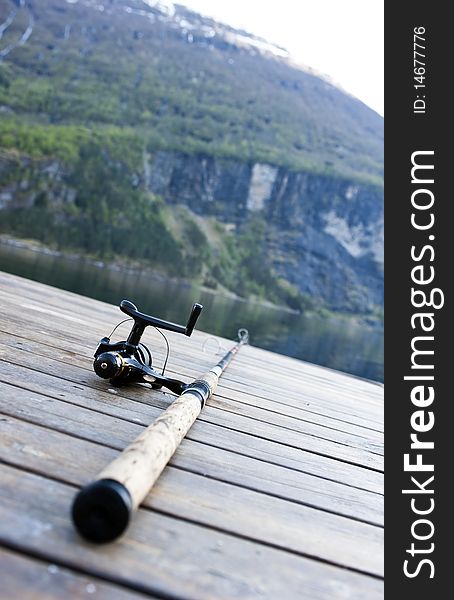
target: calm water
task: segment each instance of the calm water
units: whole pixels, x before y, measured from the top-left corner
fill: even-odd
[[[195,286],[164,282],[145,273],[110,269],[81,260],[74,260],[0,244],[0,270],[15,274],[110,303],[117,304],[124,298],[131,300],[143,311],[168,320],[185,323],[193,302],[200,302],[205,306],[197,326],[202,330],[230,338],[234,338],[239,327],[246,327],[249,331],[253,345],[374,380],[383,381],[383,331],[335,318],[323,318],[311,315],[298,315],[250,302],[242,302],[204,291]]]

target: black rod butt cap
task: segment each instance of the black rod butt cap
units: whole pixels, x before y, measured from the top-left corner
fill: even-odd
[[[79,534],[88,541],[99,543],[106,543],[112,541],[118,537],[126,530],[132,511],[132,499],[126,487],[117,481],[110,479],[100,479],[82,488],[77,494],[72,505],[71,514],[74,525]]]

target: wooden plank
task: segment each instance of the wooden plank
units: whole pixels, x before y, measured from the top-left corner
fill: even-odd
[[[244,364],[248,364],[248,357],[255,356],[259,357],[258,365],[263,364],[263,358],[267,359],[267,373],[276,365],[281,362],[287,368],[278,370],[279,373],[288,371],[289,375],[294,364],[298,367],[294,374],[301,374],[304,369],[309,379],[315,379],[317,388],[334,380],[337,395],[343,396],[344,388],[346,388],[345,400],[351,398],[351,393],[355,394],[360,393],[361,400],[366,404],[375,396],[375,404],[381,412],[383,408],[382,393],[381,387],[341,373],[312,365],[287,357],[283,357],[267,351],[255,348],[249,348],[247,354],[243,359]],[[79,320],[73,315],[68,315],[61,311],[61,305],[71,299],[67,309],[74,310],[74,301],[83,302],[86,311],[80,313],[86,326],[91,324],[99,330],[103,315],[108,314],[110,318],[105,327],[111,327],[118,318],[118,313],[114,316],[111,306],[97,302],[95,311],[91,300],[81,299],[75,295],[43,286],[49,293],[48,304],[56,295],[54,316],[58,314],[65,319]],[[30,294],[35,294],[37,302],[41,301],[40,295],[36,293],[36,289],[25,283],[25,290]],[[27,305],[27,309],[43,310],[41,306],[38,304],[34,306]],[[195,338],[203,336],[200,332],[195,332]],[[17,297],[12,295],[11,300],[17,303]],[[192,352],[196,348],[192,345]],[[262,371],[262,375],[266,376],[266,373]],[[227,340],[222,341],[228,344]]]
[[[276,372],[273,380],[274,386],[271,391],[262,390],[257,383],[264,381],[264,370],[247,371],[239,378],[232,377],[239,365],[232,363],[230,371],[226,371],[221,382],[225,393],[221,391],[220,395],[245,402],[244,397],[250,398],[249,404],[263,408],[263,402],[267,403],[268,407],[276,411],[276,400],[281,412],[287,407],[292,410],[288,414],[297,418],[307,418],[308,406],[312,406],[314,414],[332,418],[334,422],[355,423],[380,431],[381,423],[372,421],[368,422],[361,415],[346,413],[340,398],[337,408],[330,407],[323,410],[318,405],[317,398],[306,391],[306,383],[303,376],[299,381],[296,392],[292,393],[295,384],[291,385],[284,371],[280,373]],[[71,338],[71,330],[63,330],[66,337],[62,340],[49,335],[50,330],[45,333],[35,332],[39,325],[36,321],[30,322],[29,335],[25,339],[20,333],[24,322],[2,319],[0,315],[0,328],[10,336],[15,335],[21,343],[29,343],[36,342],[40,345],[51,349],[68,351],[70,345],[73,359],[87,364],[87,358],[91,357],[98,339],[94,333],[89,339],[89,332],[84,332],[86,343],[81,344],[80,335],[77,342]],[[177,345],[176,350],[171,351],[171,359],[169,367],[176,373],[190,377],[200,370],[207,368],[216,360],[216,356],[206,355],[186,357],[179,354]],[[158,367],[163,363],[164,357],[160,348],[154,344],[153,348]],[[283,399],[276,397],[276,383],[285,391]],[[240,383],[242,387],[241,393],[232,388],[232,382]],[[238,361],[242,366],[245,357]],[[251,386],[251,381],[256,383]]]
[[[171,472],[175,467],[203,477],[235,485],[330,512],[377,525],[383,526],[383,498],[379,495],[317,477],[269,464],[264,465],[261,461],[200,444],[186,443],[177,450],[168,468]],[[0,459],[19,467],[23,464],[29,469],[56,477],[65,470],[69,472],[66,481],[79,485],[87,481],[116,456],[116,450],[88,442],[50,429],[2,415],[0,419]],[[80,457],[76,464],[72,460],[72,456]],[[92,463],[95,456],[100,458],[97,463]]]
[[[14,388],[5,388],[5,400],[2,410],[8,414],[42,422],[44,415],[32,400],[28,401],[26,391],[41,393],[39,406],[50,413],[52,419],[55,411],[63,416],[56,426],[63,427],[65,415],[71,415],[72,405],[85,407],[102,414],[105,424],[114,427],[104,441],[109,445],[121,444],[125,445],[140,433],[141,429],[136,425],[147,425],[158,416],[168,401],[167,396],[160,409],[147,403],[149,391],[141,389],[136,390],[137,403],[127,400],[117,393],[112,394],[102,389],[93,389],[86,387],[79,381],[70,385],[66,381],[33,371],[20,373],[18,367],[7,363],[3,363],[0,378]],[[268,440],[264,440],[233,429],[221,429],[217,426],[199,419],[189,431],[186,441],[192,440],[279,465],[347,484],[359,488],[381,493],[383,486],[383,475],[379,473],[311,452],[307,452]],[[27,403],[23,408],[14,400],[14,396],[24,398]],[[140,401],[140,393],[146,396],[145,401]],[[26,408],[29,404],[31,407],[28,414]],[[121,438],[116,439],[117,431]],[[52,421],[46,423],[51,426]]]
[[[263,423],[241,415],[229,413],[214,409],[208,405],[204,410],[198,421],[210,423],[230,429],[234,429],[255,437],[276,441],[288,446],[320,454],[379,471],[383,471],[383,457],[372,451],[378,448],[374,442],[366,440],[362,441],[358,438],[351,438],[345,435],[339,435],[335,440],[314,436],[313,432],[296,432],[268,423]],[[88,386],[101,391],[106,389],[106,383],[87,370],[57,362],[49,358],[46,362],[46,370],[50,373],[78,385]],[[162,394],[151,393],[146,389],[140,386],[129,386],[126,391],[120,389],[116,396],[152,404],[158,399],[161,407],[163,398]],[[29,366],[34,362],[37,369],[41,368],[36,358],[25,352],[19,353],[13,357],[7,347],[0,345],[0,357],[4,360],[13,359],[16,363],[20,362]],[[27,372],[28,379],[36,377],[35,372]]]
[[[140,594],[105,582],[94,576],[81,575],[57,564],[22,556],[16,552],[0,547],[0,596],[6,600],[60,600],[64,598],[70,598],[75,600],[92,597],[98,600],[143,600],[154,596]]]
[[[367,419],[360,415],[330,407],[323,407],[322,402],[306,391],[304,382],[296,399],[292,399],[282,375],[277,373],[275,382],[281,382],[282,394],[274,394],[271,398],[259,393],[261,389],[257,381],[261,381],[261,377],[257,376],[255,387],[244,384],[241,392],[231,387],[228,370],[221,380],[216,395],[220,400],[227,398],[232,401],[253,406],[282,415],[314,423],[325,424],[329,427],[361,435],[370,435],[372,439],[377,439],[383,428],[381,422]],[[64,362],[68,358],[75,364],[91,369],[91,359],[96,341],[82,345],[71,339],[70,352],[68,340],[61,341],[30,329],[27,338],[18,335],[19,323],[8,322],[0,317],[0,331],[3,331],[2,340],[6,339],[13,347],[36,352],[35,348],[39,347],[39,352],[49,356],[57,357]],[[175,376],[191,378],[201,369],[208,368],[215,361],[216,357],[200,359],[195,363],[172,352],[168,372]],[[154,353],[158,365],[163,364],[164,356],[159,355],[159,351]],[[189,370],[188,363],[194,366]]]
[[[308,434],[348,445],[354,445],[361,448],[365,445],[367,450],[372,450],[378,454],[383,454],[383,435],[376,431],[366,430],[357,426],[333,421],[322,418],[317,424],[317,414],[314,421],[312,415],[303,419],[281,414],[278,410],[268,411],[249,402],[239,402],[225,396],[220,396],[217,391],[208,403],[211,408],[217,409],[251,418],[258,422],[265,422],[295,431]],[[35,369],[45,369],[51,361],[55,368],[57,363],[64,363],[65,369],[60,366],[62,377],[67,377],[77,367],[85,371],[84,376],[93,377],[92,360],[87,357],[81,358],[73,355],[72,351],[62,350],[57,351],[53,348],[34,341],[23,341],[15,336],[5,334],[0,332],[0,345],[4,350],[2,356],[18,364],[25,366],[35,365]],[[45,357],[46,361],[31,359],[28,354]],[[182,374],[168,370],[171,375],[181,378]],[[190,376],[186,376],[189,381],[198,375],[192,372]],[[237,395],[243,399],[247,398],[247,394]],[[268,405],[275,406],[274,402],[268,401]],[[11,348],[9,358],[7,348]]]
[[[264,440],[233,429],[221,429],[217,426],[199,419],[190,430],[187,439],[225,449],[238,454],[248,456],[290,468],[339,481],[349,485],[381,493],[383,486],[383,475],[379,473],[327,457],[297,449],[269,440]],[[113,389],[111,394],[100,382],[99,389],[84,386],[80,380],[69,382],[56,376],[26,370],[22,371],[15,365],[4,362],[1,366],[0,379],[14,386],[78,406],[82,406],[103,414],[141,425],[147,425],[160,414],[161,410],[166,407],[172,397],[161,394],[153,394],[153,398],[161,399],[149,404],[150,392],[141,388],[135,390],[137,400],[123,397],[117,390]],[[16,394],[16,390],[10,390],[10,394]],[[129,388],[128,395],[133,392]],[[136,430],[130,434],[138,434]],[[141,402],[141,393],[144,398]]]
[[[288,428],[298,430],[302,427],[309,428],[316,435],[320,433],[334,439],[337,431],[361,438],[365,438],[376,442],[375,451],[382,452],[381,441],[382,437],[380,433],[366,429],[340,421],[327,420],[326,417],[319,418],[313,414],[301,411],[299,417],[304,415],[305,419],[284,415],[280,411],[281,407],[274,402],[268,401],[268,407],[253,408],[256,400],[249,400],[249,395],[245,393],[241,395],[236,393],[231,399],[225,395],[232,396],[232,392],[221,387],[221,391],[213,401],[212,405],[225,411],[250,415],[265,421],[274,422]],[[91,361],[88,357],[83,360],[72,355],[70,351],[63,352],[36,342],[25,342],[12,338],[8,343],[14,350],[19,349],[32,351],[51,358],[57,356],[60,362],[70,363],[71,367],[80,365],[92,375]],[[185,380],[190,380],[197,374],[193,373],[191,378],[187,376]],[[269,410],[270,406],[277,407],[273,410]],[[280,395],[284,395],[287,393],[283,390]],[[173,373],[177,375],[181,377],[181,373]],[[236,398],[241,399],[239,403]]]
[[[145,501],[144,506],[156,509],[170,515],[295,553],[320,559],[339,565],[380,576],[383,572],[381,549],[383,541],[383,530],[377,527],[265,495],[179,470],[166,469]],[[78,445],[82,452],[90,452],[90,465],[81,459],[77,461],[78,471],[76,475],[68,469],[66,461],[61,461],[59,467],[52,469],[52,464],[46,461],[46,453],[37,448],[40,460],[33,455],[34,445],[28,444],[22,457],[24,468],[34,465],[39,472],[67,483],[86,483],[105,466],[104,455],[93,445],[85,444]],[[51,450],[51,454],[55,454],[58,445]],[[351,539],[355,539],[357,543],[351,545]],[[115,457],[113,452],[108,461]]]
[[[262,375],[266,377],[266,373],[287,373],[289,377],[296,377],[304,372],[308,380],[316,383],[316,389],[335,385],[338,394],[348,402],[352,391],[354,395],[364,399],[366,406],[382,409],[382,387],[339,372],[335,372],[325,368],[312,365],[287,357],[283,357],[262,349],[249,347],[247,353],[242,359],[241,365],[261,367],[266,364],[266,372],[262,370]],[[50,317],[61,325],[72,327],[83,324],[98,337],[103,335],[102,327],[110,330],[119,320],[122,314],[117,310],[116,314],[113,306],[105,305],[109,310],[109,318],[104,317],[92,306],[89,310],[75,312],[71,302],[67,307],[67,312],[63,311],[67,292],[57,291],[59,295],[54,307],[50,307],[48,303],[51,299],[46,296],[46,307],[42,306],[40,294],[35,291],[36,299],[26,299],[18,302],[17,295],[3,291],[4,301],[16,306],[16,312],[19,307],[22,313],[32,315],[37,319]],[[201,332],[195,331],[191,340],[180,340],[178,345],[183,352],[190,349],[197,352],[197,359],[201,358],[202,353],[202,343],[207,336]],[[178,335],[169,333],[171,339],[179,340]],[[222,344],[227,346],[232,342],[216,338],[222,340]],[[127,326],[123,325],[121,330],[126,330]],[[298,369],[293,368],[294,364],[298,365]]]
[[[261,461],[202,444],[195,444],[189,441],[179,448],[172,459],[169,469],[176,467],[204,477],[221,481],[298,503],[303,504],[377,525],[383,525],[383,498],[379,495],[334,482],[270,464],[264,465]],[[99,465],[106,464],[116,455],[116,451],[110,448],[106,450],[77,438],[10,417],[3,416],[0,421],[0,455],[1,459],[12,464],[20,465],[26,456],[29,467],[42,472],[52,472],[45,469],[54,469],[53,460],[57,465],[67,457],[67,464],[77,471],[81,459],[86,466],[87,479],[96,474]],[[96,467],[89,462],[94,453],[99,453],[100,461]],[[81,457],[77,464],[72,464],[71,459],[72,455]],[[54,458],[52,452],[57,446],[56,440],[60,440],[58,452]],[[82,483],[79,479],[67,479],[74,483]],[[85,459],[84,448],[89,448]]]
[[[312,365],[299,360],[281,356],[262,349],[251,348],[248,356],[258,356],[262,359],[267,358],[267,366],[271,368],[282,363],[290,370],[293,365],[295,369],[295,375],[304,369],[308,375],[316,380],[317,385],[330,380],[334,381],[338,392],[342,391],[345,383],[349,394],[352,389],[352,381],[356,382],[354,388],[359,392],[367,391],[368,393],[375,388],[378,395],[378,406],[382,409],[382,396],[379,386],[373,386],[368,382],[355,377],[325,368]],[[54,288],[40,284],[42,289],[46,292],[46,301],[50,306],[53,302],[56,309],[62,308],[62,303],[71,303],[64,305],[73,310],[76,306],[81,315],[86,309],[86,318],[93,318],[96,314],[96,323],[100,323],[103,318],[109,317],[109,324],[113,324],[119,313],[114,314],[112,306],[98,301],[89,300],[71,293],[58,290]],[[13,276],[5,275],[10,287],[18,286],[21,292],[25,291],[39,302],[42,296],[36,293],[36,283],[33,288],[28,281]],[[226,339],[218,338],[225,343]],[[196,338],[201,334],[195,333]],[[13,299],[17,301],[17,294]]]
[[[73,565],[87,573],[108,578],[136,590],[200,600],[207,598],[273,598],[300,599],[302,589],[313,599],[339,597],[340,589],[345,598],[382,598],[382,585],[379,580],[231,536],[221,532],[180,521],[145,510],[140,510],[127,535],[116,543],[98,547],[83,542],[76,537],[68,519],[68,507],[74,493],[74,488],[1,465],[0,540],[45,558],[59,556],[61,563],[69,567]],[[27,511],[24,515],[16,507],[27,504]]]
[[[4,503],[0,501],[0,543],[43,560],[59,560],[59,564],[110,585],[172,598],[299,597],[302,588],[312,597],[381,597],[383,504],[382,499],[382,457],[383,389],[372,383],[252,347],[246,347],[228,369],[210,406],[205,408],[120,543],[97,549],[76,538],[66,512],[77,487],[89,480],[167,406],[174,396],[136,386],[115,390],[92,374],[91,356],[97,341],[122,318],[116,307],[0,273],[0,300],[5,311],[0,320],[0,393],[4,398],[0,420],[0,455]],[[169,334],[173,349],[169,373],[191,380],[216,360],[201,349],[207,335],[197,330],[191,339]],[[158,345],[154,357],[163,360],[163,351]],[[218,338],[225,347],[233,343]]]

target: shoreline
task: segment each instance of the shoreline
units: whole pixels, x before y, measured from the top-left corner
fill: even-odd
[[[224,288],[218,289],[214,289],[207,287],[200,283],[188,281],[184,278],[174,277],[155,269],[153,269],[138,262],[121,261],[116,258],[108,261],[104,261],[83,253],[71,252],[56,250],[37,240],[31,239],[17,238],[7,234],[0,234],[0,246],[7,246],[48,256],[52,256],[75,262],[82,262],[90,265],[96,268],[105,269],[115,272],[136,273],[145,273],[150,279],[164,283],[170,283],[177,286],[188,287],[192,285],[196,285],[204,292],[240,302],[256,304],[271,309],[297,315],[302,313],[283,305],[277,305],[269,301],[255,298],[244,298]]]
[[[303,314],[310,318],[314,317],[344,321],[348,321],[354,325],[365,326],[375,330],[384,328],[383,320],[374,315],[368,315],[337,313],[327,309],[315,310],[310,310],[303,313],[284,305],[278,305],[266,300],[254,298],[244,298],[224,288],[218,289],[209,288],[198,282],[192,282],[184,278],[174,277],[163,272],[134,261],[122,261],[117,258],[107,261],[82,253],[61,251],[52,248],[37,240],[31,239],[17,238],[8,234],[0,234],[0,246],[10,247],[52,257],[52,256],[75,262],[81,262],[97,268],[119,273],[144,273],[152,280],[162,283],[169,283],[176,286],[187,287],[195,285],[206,293],[223,297],[238,302],[255,304],[273,310],[283,311],[288,314],[299,315]]]

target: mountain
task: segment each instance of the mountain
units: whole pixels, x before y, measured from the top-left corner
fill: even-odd
[[[371,313],[382,305],[383,121],[375,112],[309,70],[295,64],[283,49],[173,4],[134,0],[0,0],[0,202],[2,230],[112,258],[120,255],[147,261],[173,274],[197,278],[214,287],[221,285],[245,295],[260,295],[301,307],[317,304],[339,311]]]

